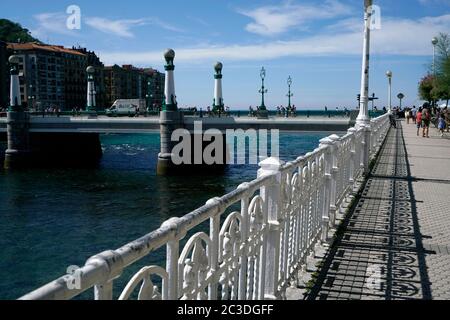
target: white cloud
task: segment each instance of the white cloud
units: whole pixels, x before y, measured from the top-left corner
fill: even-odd
[[[104,18],[98,17],[87,17],[84,22],[91,27],[104,33],[118,35],[116,36],[131,38],[135,35],[131,32],[131,28],[145,25],[145,19],[123,20],[115,20],[115,21]]]
[[[326,0],[323,4],[317,5],[306,5],[294,4],[290,1],[278,6],[265,6],[250,10],[238,10],[239,13],[251,18],[255,21],[247,24],[246,29],[249,32],[265,36],[271,36],[283,33],[294,27],[301,27],[306,23],[314,20],[329,19],[348,14],[352,11],[349,7],[336,0]]]
[[[291,41],[274,41],[261,44],[245,45],[238,44],[232,45],[206,45],[202,47],[190,48],[176,48],[176,62],[200,62],[221,60],[225,61],[258,61],[289,57],[343,55],[359,55],[362,51],[363,38],[361,21],[351,19],[342,21],[326,29],[326,32],[299,40]],[[419,56],[429,55],[431,50],[430,45],[430,40],[432,36],[450,29],[450,14],[437,17],[430,17],[414,20],[384,17],[381,30],[372,31],[372,52],[378,54],[385,54]],[[102,52],[101,57],[107,64],[120,63],[126,62],[141,65],[158,64],[163,63],[163,50],[138,53],[134,52]]]
[[[34,16],[34,17],[38,24],[36,28],[31,30],[31,33],[34,37],[39,38],[42,40],[46,40],[51,34],[59,34],[71,36],[78,35],[77,30],[71,30],[67,28],[66,24],[67,16],[63,13],[42,13]]]
[[[171,31],[180,33],[185,31],[163,21],[156,17],[152,17],[137,19],[132,19],[112,20],[100,17],[82,17],[82,23],[102,32],[126,38],[130,38],[134,37],[133,28],[149,25],[157,26],[157,27]],[[37,27],[31,30],[32,35],[38,38],[46,39],[53,34],[56,34],[72,36],[82,34],[77,30],[69,30],[66,25],[68,15],[62,12],[57,12],[55,13],[43,13],[35,15],[34,17],[37,22]]]
[[[178,32],[182,32],[182,30],[162,21],[159,19],[154,17],[150,18],[132,19],[116,20],[112,20],[100,17],[87,17],[84,21],[87,25],[104,33],[111,34],[121,37],[128,38],[133,38],[134,34],[132,31],[133,28],[148,25],[154,25],[162,28],[168,30]]]

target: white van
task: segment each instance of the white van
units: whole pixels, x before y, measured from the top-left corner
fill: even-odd
[[[133,116],[145,109],[145,100],[141,99],[119,99],[121,100],[116,100],[112,106],[108,109],[106,111],[106,115],[109,116]]]

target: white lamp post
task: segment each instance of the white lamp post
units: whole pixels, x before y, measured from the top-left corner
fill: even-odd
[[[433,37],[431,42],[433,46],[433,67],[432,65],[433,71],[433,75],[436,75],[436,67],[435,60],[436,46],[438,43],[439,42],[437,38],[435,37]]]
[[[390,70],[386,72],[386,75],[388,79],[389,84],[388,87],[388,102],[389,112],[393,111],[392,110],[392,78],[393,74]]]
[[[361,87],[360,106],[359,114],[356,121],[356,125],[360,127],[366,125],[370,125],[370,119],[368,113],[368,105],[369,83],[369,71],[370,49],[370,28],[372,12],[371,8],[373,1],[371,0],[364,0],[364,20],[365,24],[364,35],[363,51],[362,68]]]

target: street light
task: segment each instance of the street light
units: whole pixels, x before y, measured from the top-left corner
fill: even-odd
[[[361,96],[359,114],[356,120],[356,125],[359,129],[367,125],[367,130],[366,134],[370,135],[369,129],[370,125],[370,119],[368,109],[369,82],[370,66],[369,62],[370,60],[370,39],[372,16],[372,8],[373,0],[364,0],[364,35],[363,50],[362,54],[363,60],[361,71],[361,85],[360,92]],[[369,169],[368,162],[368,154],[370,150],[368,148],[368,143],[364,150],[364,164],[365,168],[363,172],[368,173]]]
[[[267,119],[268,117],[268,113],[264,100],[264,96],[268,91],[269,90],[265,89],[264,83],[266,75],[266,71],[264,67],[263,66],[260,72],[260,76],[262,81],[262,85],[260,91],[259,89],[259,93],[261,93],[262,97],[262,101],[260,107],[258,107],[258,118],[262,118]]]
[[[397,96],[400,101],[400,110],[402,107],[402,101],[405,97],[406,96],[402,93],[399,93]]]
[[[86,111],[88,112],[88,116],[89,118],[93,118],[97,117],[96,106],[96,94],[94,80],[95,68],[92,66],[88,66],[86,70],[87,76],[87,85],[88,83],[87,92],[87,104]]]
[[[389,82],[388,91],[388,102],[389,112],[393,111],[392,110],[392,78],[393,74],[390,70],[386,72],[386,76],[387,76]]]
[[[289,98],[288,103],[288,108],[291,108],[291,99],[294,95],[291,92],[292,79],[290,75],[287,81],[288,86],[289,90],[287,96]]]
[[[435,37],[433,37],[431,42],[433,46],[433,75],[436,75],[436,69],[435,60],[436,46],[439,42],[439,40]]]

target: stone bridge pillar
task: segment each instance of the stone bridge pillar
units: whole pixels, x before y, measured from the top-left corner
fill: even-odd
[[[5,169],[12,169],[26,166],[29,155],[29,116],[25,111],[22,105],[20,93],[19,72],[19,57],[14,55],[9,58],[9,62],[11,66],[10,97],[10,106],[7,113],[7,133],[8,147],[6,151],[4,165]]]
[[[175,67],[174,64],[175,52],[171,49],[167,49],[164,55],[166,62],[165,69],[166,73],[165,82],[165,95],[162,110],[160,116],[160,122],[161,144],[160,152],[158,156],[157,175],[167,175],[173,173],[177,168],[172,161],[172,150],[175,145],[175,143],[171,141],[172,133],[183,126],[183,116],[178,110],[175,91],[174,71]]]

